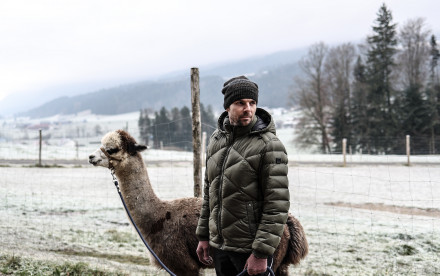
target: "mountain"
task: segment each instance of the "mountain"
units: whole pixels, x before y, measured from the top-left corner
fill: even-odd
[[[19,116],[46,117],[58,114],[74,114],[88,109],[95,114],[117,114],[131,112],[146,108],[157,110],[164,106],[169,109],[174,107],[191,106],[191,100],[189,68],[186,72],[174,72],[163,76],[155,81],[143,81],[99,90],[89,93],[71,96],[64,96],[49,101],[37,107],[18,114]],[[289,107],[289,89],[293,84],[293,77],[299,73],[297,62],[305,52],[305,50],[293,50],[280,52],[265,56],[249,58],[244,60],[215,65],[203,66],[199,67],[200,77],[200,101],[206,106],[211,105],[214,110],[221,111],[223,102],[221,91],[224,81],[233,76],[244,74],[259,85],[259,106],[274,107]]]
[[[70,97],[82,94],[86,91],[95,91],[100,89],[103,87],[112,87],[121,83],[117,80],[108,80],[104,81],[94,81],[71,83],[61,83],[44,89],[18,92],[8,95],[0,101],[0,115],[11,115],[25,112],[42,105],[56,98],[63,97]]]

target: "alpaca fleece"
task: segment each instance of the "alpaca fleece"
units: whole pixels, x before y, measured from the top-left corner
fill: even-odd
[[[111,155],[118,159],[112,162],[123,197],[132,216],[142,235],[164,264],[177,275],[182,276],[198,275],[200,269],[208,268],[198,260],[196,252],[198,240],[195,234],[202,203],[201,198],[184,198],[168,201],[159,199],[152,188],[146,167],[140,152],[147,148],[136,143],[135,139],[122,129],[106,134],[101,141],[104,148],[109,149],[119,148],[120,150]],[[288,266],[292,263],[296,264],[306,256],[308,246],[304,231],[299,221],[289,215],[290,224],[284,225],[284,229],[280,244],[274,254],[274,269],[277,275],[286,275]],[[109,161],[99,148],[89,156],[89,162],[95,166],[100,166],[108,168]],[[152,262],[155,266],[160,266],[154,258]],[[292,238],[297,239],[292,242]]]

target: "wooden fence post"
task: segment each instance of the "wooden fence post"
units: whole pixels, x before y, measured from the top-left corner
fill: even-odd
[[[407,165],[410,166],[410,135],[406,135],[406,147],[407,161]]]
[[[346,148],[347,140],[348,139],[344,138],[342,140],[342,147],[343,161],[343,165],[345,168],[346,164]]]
[[[192,125],[193,147],[193,161],[194,183],[194,197],[201,197],[202,169],[201,143],[201,126],[200,103],[200,99],[199,76],[199,72],[198,68],[191,68],[191,91],[192,113]]]
[[[75,141],[76,155],[76,160],[79,160],[79,144],[78,140]]]
[[[39,133],[39,152],[38,167],[41,167],[42,165],[41,154],[42,156],[42,131],[40,128]]]

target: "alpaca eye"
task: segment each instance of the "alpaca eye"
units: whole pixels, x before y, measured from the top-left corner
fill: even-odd
[[[117,148],[111,148],[113,149],[109,149],[108,148],[107,153],[111,155],[112,154],[116,153],[120,150]]]

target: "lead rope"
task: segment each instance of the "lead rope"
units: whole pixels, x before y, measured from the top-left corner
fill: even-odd
[[[116,188],[120,198],[122,202],[128,216],[133,225],[144,244],[150,252],[159,263],[170,275],[175,276],[176,276],[159,258],[152,249],[146,241],[140,232],[140,231],[133,219],[126,205],[119,187],[119,184],[114,174],[114,169],[111,168],[110,170],[113,180],[113,182]],[[270,275],[275,276],[275,275],[272,269],[268,266],[267,269],[268,270]],[[236,276],[241,276],[245,275],[246,272],[247,274],[247,268],[240,273]]]
[[[113,182],[115,186],[120,197],[124,207],[129,218],[136,230],[139,236],[143,242],[144,244],[150,252],[159,263],[170,275],[175,276],[177,275],[173,273],[159,258],[148,244],[140,232],[140,231],[133,219],[126,205],[119,187],[119,184],[114,174],[114,170],[110,169],[112,177],[113,177]]]

